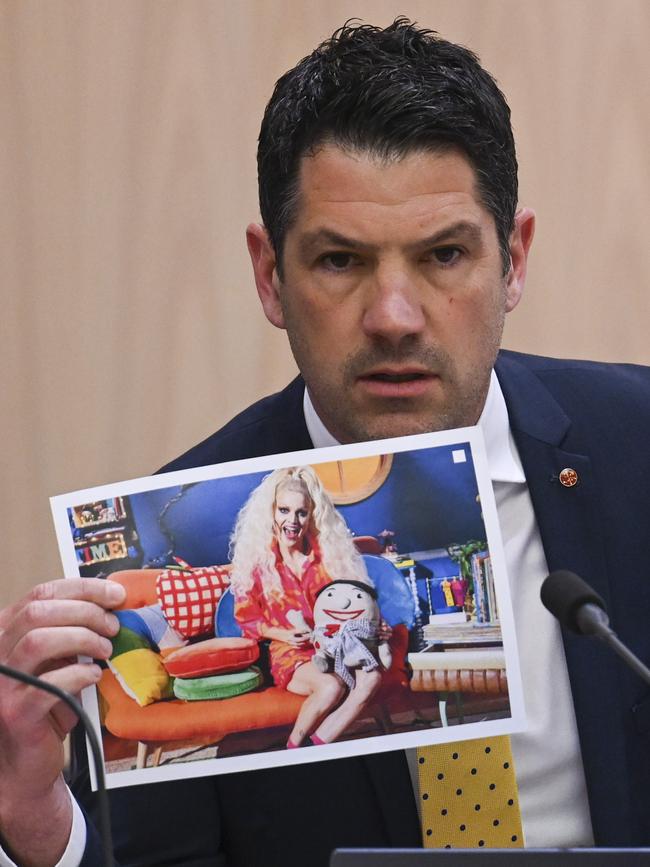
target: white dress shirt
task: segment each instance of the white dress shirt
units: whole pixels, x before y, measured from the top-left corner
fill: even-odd
[[[524,836],[527,847],[573,847],[594,845],[575,716],[559,624],[540,603],[539,590],[548,570],[526,480],[509,424],[505,400],[494,371],[486,402],[478,424],[483,433],[502,535],[514,612],[528,728],[524,733],[511,735],[512,747],[517,777]],[[86,829],[83,815],[73,798],[74,812],[72,831],[66,851],[55,867],[79,867],[86,843]],[[306,425],[315,448],[340,444],[323,425],[306,390],[303,405]],[[419,793],[413,750],[407,752],[415,792]],[[18,867],[4,853],[0,850],[0,867]]]
[[[539,591],[548,569],[523,469],[509,425],[506,403],[497,378],[493,371],[485,405],[478,424],[483,433],[502,535],[513,608],[528,725],[527,731],[510,736],[517,777],[525,843],[530,848],[593,846],[593,836],[575,716],[559,624],[541,604]],[[304,411],[308,430],[315,448],[338,444],[317,415],[309,396],[305,390]],[[414,789],[418,795],[417,770],[413,751],[407,751]]]

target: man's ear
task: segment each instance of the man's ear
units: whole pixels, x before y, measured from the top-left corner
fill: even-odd
[[[279,279],[277,274],[275,253],[267,232],[263,226],[258,224],[251,224],[247,227],[246,234],[247,244],[253,268],[257,291],[266,317],[273,325],[281,329],[285,328],[284,317],[279,296]]]
[[[533,240],[535,225],[535,214],[530,208],[521,208],[515,214],[515,225],[510,237],[511,266],[506,278],[506,312],[513,310],[519,302],[523,293],[526,275],[528,254]]]

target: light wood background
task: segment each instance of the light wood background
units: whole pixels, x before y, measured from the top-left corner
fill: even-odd
[[[645,0],[328,0],[6,0],[0,4],[0,246],[2,381],[1,603],[60,569],[47,505],[49,495],[148,473],[207,435],[255,398],[283,386],[295,370],[282,333],[273,331],[258,308],[244,244],[243,228],[256,214],[255,146],[261,114],[276,78],[350,16],[385,25],[401,12],[476,50],[510,98],[520,158],[521,201],[536,208],[540,220],[525,300],[509,319],[505,343],[512,348],[557,355],[649,363],[650,95],[650,4]]]

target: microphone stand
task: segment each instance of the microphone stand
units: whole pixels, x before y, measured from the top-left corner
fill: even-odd
[[[650,670],[618,637],[609,624],[607,613],[598,605],[591,603],[586,603],[576,613],[575,618],[582,634],[593,635],[606,644],[633,670],[639,675],[644,682],[650,686]]]

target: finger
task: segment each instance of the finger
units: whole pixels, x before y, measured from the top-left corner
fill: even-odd
[[[12,623],[5,631],[5,641],[11,642],[13,636],[14,642],[27,633],[35,629],[50,627],[84,626],[104,636],[113,636],[119,631],[120,623],[116,616],[93,602],[63,599],[54,599],[50,600],[31,600],[18,612]]]
[[[107,609],[114,608],[123,602],[126,592],[122,585],[108,579],[84,578],[71,578],[51,581],[40,584],[33,588],[28,595],[12,605],[0,611],[0,627],[5,629],[17,616],[21,609],[32,601],[50,601],[58,599],[72,599],[88,601]]]
[[[56,721],[62,733],[67,733],[70,722],[74,725],[76,716],[68,707],[68,714],[64,713],[61,709],[67,706],[56,696],[34,686],[23,686],[20,693],[13,697],[10,707],[3,716],[3,722],[10,726],[15,725],[18,729],[42,722],[47,715],[57,708]],[[93,663],[77,663],[42,675],[39,679],[76,696],[81,690],[98,682],[102,674],[101,668]]]
[[[86,656],[98,659],[108,659],[112,652],[112,644],[110,640],[84,627],[73,626],[69,627],[55,627],[35,629],[24,635],[18,640],[8,655],[7,664],[22,671],[33,674],[38,674],[53,660],[64,660],[69,657]]]

